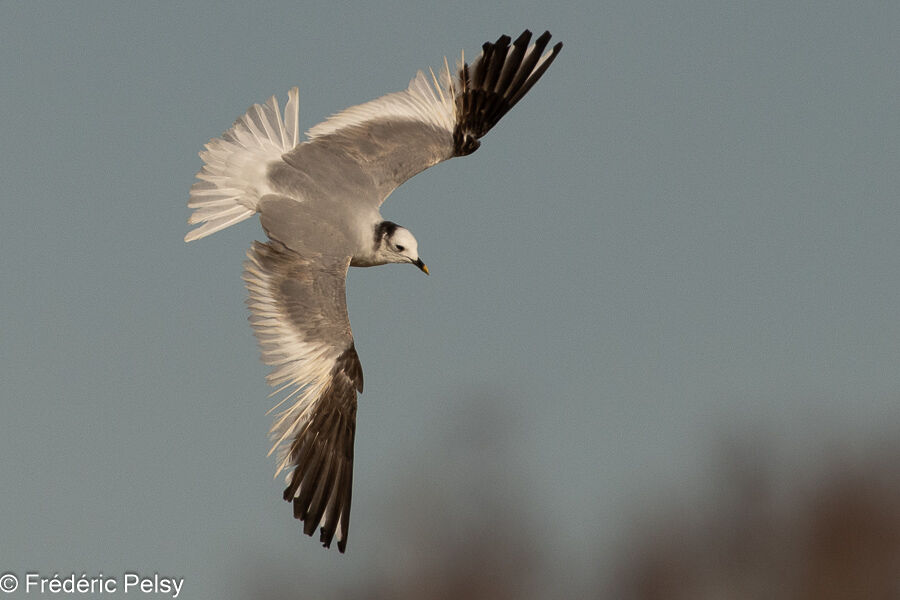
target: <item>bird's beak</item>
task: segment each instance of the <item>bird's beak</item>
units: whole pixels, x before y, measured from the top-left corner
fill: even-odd
[[[413,263],[416,266],[421,270],[427,275],[429,275],[429,270],[427,266],[425,265],[421,259],[418,259],[417,261]]]

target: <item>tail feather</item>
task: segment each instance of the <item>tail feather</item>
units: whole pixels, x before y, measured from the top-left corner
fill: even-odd
[[[267,175],[268,165],[299,144],[298,120],[299,102],[298,88],[294,87],[289,92],[283,120],[276,97],[272,97],[263,105],[255,104],[219,138],[210,140],[200,154],[205,164],[197,176],[198,181],[192,186],[188,206],[195,210],[188,221],[191,225],[202,224],[185,235],[186,242],[202,238],[253,216],[256,212],[260,198],[272,191],[269,187]]]

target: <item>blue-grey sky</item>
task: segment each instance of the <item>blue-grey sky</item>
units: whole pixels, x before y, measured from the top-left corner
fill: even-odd
[[[436,519],[478,519],[479,496],[453,493],[470,468],[494,474],[481,483],[525,516],[521,529],[552,559],[536,595],[601,567],[584,557],[611,556],[619,529],[665,488],[689,491],[705,479],[722,439],[754,431],[765,433],[765,452],[801,469],[831,444],[852,449],[897,432],[900,421],[900,73],[900,4],[889,2],[577,2],[349,3],[263,2],[241,7],[212,3],[0,2],[0,208],[0,482],[0,572],[166,573],[185,577],[186,598],[240,598],[242,573],[258,567],[301,579],[322,598],[406,563],[396,530],[408,514],[430,514],[429,496],[397,493],[412,481],[427,481],[444,497]],[[414,231],[432,276],[399,265],[352,271],[348,282],[350,316],[367,383],[359,404],[353,509],[348,554],[322,550],[292,519],[267,452],[269,393],[246,313],[240,267],[248,244],[263,235],[255,220],[186,245],[187,193],[201,162],[196,153],[252,104],[299,85],[301,130],[338,110],[405,87],[416,71],[526,28],[549,31],[566,46],[547,74],[470,156],[429,169],[393,193],[382,213]]]

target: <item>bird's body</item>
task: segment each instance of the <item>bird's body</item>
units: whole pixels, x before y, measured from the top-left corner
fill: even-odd
[[[298,136],[298,90],[291,89],[283,120],[274,96],[264,105],[254,105],[219,139],[210,140],[201,156],[205,163],[191,192],[192,223],[202,223],[184,238],[188,241],[201,238],[257,214],[270,242],[253,242],[243,274],[249,293],[250,319],[260,343],[263,360],[273,367],[268,383],[287,392],[272,429],[274,449],[280,449],[279,471],[288,470],[284,499],[293,503],[295,517],[302,520],[308,536],[321,526],[321,540],[327,547],[337,535],[339,549],[344,552],[349,521],[357,395],[363,388],[362,370],[351,333],[345,295],[345,277],[349,266],[365,267],[391,263],[410,263],[429,273],[418,254],[418,242],[408,230],[382,218],[379,207],[393,190],[413,175],[448,158],[470,154],[479,147],[479,139],[528,91],[559,53],[561,42],[544,55],[550,36],[546,32],[529,48],[530,32],[526,31],[510,46],[509,36],[487,44],[471,69],[463,60],[454,80],[447,65],[431,83],[420,71],[407,89],[340,112],[307,132],[307,141]]]

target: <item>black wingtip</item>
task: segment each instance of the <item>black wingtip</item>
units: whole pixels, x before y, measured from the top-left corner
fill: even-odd
[[[329,533],[323,526],[320,531],[320,542],[325,549],[330,549],[333,538],[333,533]],[[338,540],[337,546],[340,553],[343,554],[346,552],[346,537]]]
[[[283,494],[285,500],[292,503],[293,516],[302,522],[303,532],[311,537],[320,528],[320,541],[326,549],[337,535],[339,550],[343,553],[346,548],[352,493],[352,473],[357,402],[356,395],[362,388],[362,369],[353,343],[337,359],[332,369],[331,382],[316,401],[316,407],[293,441],[290,450],[290,461],[294,468]]]
[[[481,56],[475,61],[470,71],[469,65],[463,63],[458,74],[459,90],[456,96],[456,127],[454,131],[455,155],[460,156],[471,154],[480,146],[478,139],[482,137],[521,99],[540,78],[557,56],[562,47],[562,42],[557,43],[548,53],[544,53],[552,35],[547,30],[537,38],[532,46],[528,47],[533,33],[526,28],[510,46],[511,38],[507,35],[501,35],[496,42],[483,44]]]

